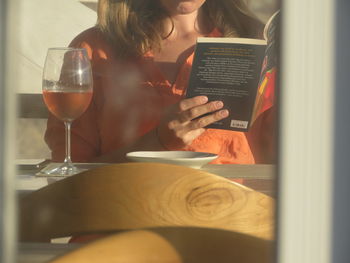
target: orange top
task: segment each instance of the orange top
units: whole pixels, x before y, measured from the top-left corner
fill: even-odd
[[[116,58],[116,51],[97,28],[90,28],[79,35],[73,40],[70,46],[77,47],[82,47],[86,49],[91,60],[93,72],[94,84],[93,100],[87,111],[72,124],[72,161],[77,162],[90,162],[96,157],[114,150],[133,141],[140,136],[155,128],[159,121],[162,113],[166,107],[179,101],[184,95],[188,81],[193,58],[193,53],[187,58],[179,71],[175,83],[171,85],[154,62],[151,52],[139,59],[126,62],[122,62]],[[265,125],[259,125],[258,129],[253,129],[254,134],[223,130],[208,129],[183,150],[217,153],[220,157],[212,163],[228,163],[251,164],[259,161],[261,154],[264,155],[259,138],[263,134],[262,129]],[[52,160],[57,161],[63,161],[65,152],[64,135],[64,127],[62,122],[50,115],[48,121],[45,139],[52,152]],[[209,35],[214,36],[220,36],[219,32],[215,30]]]

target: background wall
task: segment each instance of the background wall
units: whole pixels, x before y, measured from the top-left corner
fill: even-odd
[[[16,39],[18,44],[14,49],[14,57],[18,66],[15,70],[18,77],[18,87],[16,87],[16,93],[22,93],[41,94],[41,83],[42,71],[47,49],[56,46],[67,46],[72,39],[80,32],[94,25],[96,21],[96,12],[97,0],[88,0],[84,1],[72,0],[12,0],[18,2],[18,22],[13,33]],[[50,158],[50,153],[43,140],[43,136],[46,126],[46,120],[42,119],[37,119],[19,118],[17,125],[17,159],[36,158]],[[275,12],[278,0],[246,0],[250,8],[254,11],[261,21],[266,22],[270,15]]]
[[[18,86],[15,90],[19,93],[34,94],[41,93],[41,83],[42,71],[47,49],[56,46],[67,46],[72,39],[80,32],[94,25],[96,21],[96,13],[94,10],[96,6],[96,1],[58,0],[16,0],[18,3],[18,22],[14,31],[15,37],[18,44],[14,50],[17,68],[15,69],[18,75]],[[17,159],[50,158],[50,152],[43,140],[46,123],[46,119],[18,118],[17,129]]]

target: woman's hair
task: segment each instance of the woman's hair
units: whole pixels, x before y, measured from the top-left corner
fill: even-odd
[[[117,53],[121,58],[130,57],[138,57],[153,49],[160,49],[161,40],[165,38],[164,34],[163,21],[168,17],[158,0],[99,0],[98,5],[98,16],[97,25],[101,31],[105,33],[118,51]],[[204,12],[208,16],[209,21],[213,28],[218,28],[226,37],[241,37],[260,38],[262,35],[263,26],[248,10],[243,0],[206,0],[202,7]]]

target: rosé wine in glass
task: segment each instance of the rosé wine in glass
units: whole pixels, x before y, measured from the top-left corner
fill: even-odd
[[[45,103],[52,114],[59,119],[63,121],[72,121],[81,116],[87,109],[91,101],[92,97],[92,91],[78,91],[80,90],[75,91],[73,90],[68,92],[52,91],[43,91],[43,95]]]
[[[93,82],[90,62],[86,50],[82,48],[49,48],[47,54],[43,74],[43,82],[42,86],[44,102],[49,110],[55,117],[64,122],[65,126],[65,135],[66,155],[63,164],[48,171],[46,170],[43,172],[48,175],[59,176],[72,175],[81,171],[73,164],[71,158],[71,140],[70,135],[71,125],[73,121],[81,116],[87,109],[92,99],[93,93],[92,84]]]

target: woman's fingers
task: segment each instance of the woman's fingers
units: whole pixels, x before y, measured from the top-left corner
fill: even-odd
[[[179,102],[177,112],[178,110],[178,121],[184,123],[190,121],[199,117],[206,114],[217,111],[223,108],[224,105],[222,101],[216,101],[208,102],[208,97],[204,96],[196,96],[196,97],[185,99]]]
[[[229,111],[225,109],[222,101],[214,101],[208,102],[208,98],[205,96],[198,96],[190,99],[184,99],[169,109],[161,122],[157,132],[159,139],[167,149],[180,149],[185,146],[188,145],[196,138],[205,131],[205,127],[210,124],[225,118],[229,115]]]
[[[204,96],[197,96],[195,97],[181,100],[178,105],[179,109],[177,109],[181,112],[186,111],[192,108],[197,106],[202,105],[208,102],[208,97]]]
[[[210,102],[203,105],[196,106],[185,111],[180,113],[179,118],[179,119],[181,122],[185,122],[190,121],[203,115],[212,112],[214,112],[223,108],[224,105],[223,102],[219,101],[212,101],[214,102]]]
[[[229,114],[228,110],[224,109],[216,112],[191,121],[188,125],[188,129],[191,130],[193,130],[203,128],[211,124],[227,117]]]
[[[182,100],[179,104],[179,109],[178,118],[169,123],[171,128],[174,128],[179,125],[181,126],[184,133],[188,132],[192,130],[199,129],[203,128],[210,124],[220,120],[226,118],[229,114],[228,110],[222,109],[224,105],[222,101],[217,101],[207,102],[208,98],[205,96],[198,96],[196,97]]]

